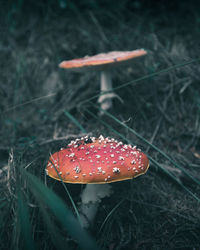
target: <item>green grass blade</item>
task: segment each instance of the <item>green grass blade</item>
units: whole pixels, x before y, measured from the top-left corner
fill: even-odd
[[[102,231],[102,227],[103,228],[105,224],[111,216],[115,211],[124,201],[124,200],[125,199],[121,200],[118,204],[114,206],[112,210],[108,213],[101,226],[99,230],[98,229],[98,234]]]
[[[51,237],[52,243],[55,247],[55,249],[64,250],[68,249],[67,246],[66,240],[63,239],[59,233],[57,227],[50,217],[49,213],[46,211],[45,207],[41,202],[40,205],[40,209],[43,215],[43,218],[47,228],[47,230],[49,233]]]
[[[6,202],[2,202],[1,204],[0,202],[0,209],[1,209],[8,204]]]
[[[187,192],[196,200],[199,202],[200,202],[200,199],[192,192],[184,185],[183,185],[179,179],[178,179],[167,170],[161,166],[158,162],[148,155],[149,160],[155,165],[159,167],[159,169],[160,169],[166,174],[172,178],[175,182]]]
[[[194,63],[198,63],[200,62],[200,58],[196,58],[198,59],[195,59],[188,61],[184,63],[177,64],[161,70],[157,72],[152,73],[142,77],[136,79],[120,85],[118,87],[112,88],[114,89],[107,91],[102,92],[104,93],[100,93],[87,99],[88,100],[82,101],[79,105],[81,108],[83,104],[84,104],[91,101],[92,100],[98,98],[98,97],[107,93],[114,92],[112,91],[118,90],[122,88],[126,87],[135,83],[139,83],[139,82],[147,79],[152,78],[158,75],[165,73],[167,73],[178,68],[180,68]]]
[[[99,107],[97,105],[93,104],[94,106],[103,112],[109,117],[119,124],[125,128],[133,134],[142,141],[152,148],[158,152],[166,159],[171,163],[177,168],[179,169],[194,182],[199,185],[200,185],[200,181],[195,178],[183,168],[169,157],[169,156],[157,147],[149,142],[143,137],[139,134],[133,129],[129,127],[125,124],[115,117],[109,112],[108,111],[104,111]]]
[[[18,194],[18,218],[20,229],[20,233],[22,241],[23,243],[24,241],[24,249],[32,250],[36,249],[36,247],[32,237],[31,226],[30,220],[29,217],[29,211],[27,206],[25,202],[21,191],[19,191]]]
[[[64,113],[66,116],[68,118],[80,129],[82,133],[86,133],[86,131],[83,127],[77,120],[76,118],[75,120],[75,117],[71,115],[68,111],[64,111]]]
[[[94,250],[99,249],[96,243],[85,230],[81,227],[79,223],[75,218],[70,210],[69,210],[60,197],[59,197],[51,190],[41,182],[38,178],[31,174],[25,171],[23,171],[23,173],[27,179],[27,183],[29,186],[32,192],[38,201],[43,203],[49,207],[49,208],[53,213],[64,228],[69,234],[78,244],[81,249],[86,250]]]
[[[8,207],[5,208],[0,211],[0,239],[4,238],[3,237],[3,235],[6,229],[7,223],[6,218],[8,210],[9,212]],[[0,243],[1,245],[1,240]]]
[[[77,216],[77,218],[80,224],[81,219],[80,221],[80,215],[78,210],[69,191],[66,185],[63,181],[62,177],[59,173],[53,162],[51,160],[51,163],[53,166],[56,172],[58,177],[59,177],[64,189],[68,196],[72,205]]]
[[[148,157],[151,161],[152,162],[157,166],[166,174],[171,178],[180,186],[193,197],[193,198],[199,202],[200,202],[200,199],[184,185],[174,176],[167,170],[162,167],[159,163],[148,155],[147,155]],[[123,135],[114,129],[109,125],[101,119],[95,115],[87,109],[85,109],[88,113],[99,121],[103,124],[113,132],[123,139],[125,142],[126,140],[126,142],[131,144],[130,140],[129,140]]]

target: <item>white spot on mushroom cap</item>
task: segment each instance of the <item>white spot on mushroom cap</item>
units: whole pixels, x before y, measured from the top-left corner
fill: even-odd
[[[100,140],[104,140],[104,138],[101,134],[99,137]]]
[[[113,168],[113,173],[120,173],[120,169],[116,167]]]
[[[93,141],[91,142],[95,142],[96,140],[96,138],[94,137],[89,138]]]
[[[137,156],[137,152],[135,151],[131,151],[130,154],[135,155]]]
[[[78,166],[77,165],[74,169],[76,173],[80,173],[81,171],[80,167]]]
[[[131,163],[132,164],[136,164],[136,160],[132,160]]]

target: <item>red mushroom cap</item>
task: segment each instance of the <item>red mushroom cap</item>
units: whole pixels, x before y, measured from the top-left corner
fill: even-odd
[[[113,139],[100,137],[98,138],[93,137],[89,138],[86,136],[85,138],[77,139],[71,142],[66,149],[62,149],[58,152],[54,153],[50,158],[46,170],[47,175],[55,179],[60,180],[60,176],[64,182],[73,183],[91,184],[96,183],[107,183],[120,181],[133,178],[145,173],[149,166],[149,162],[147,156],[134,146],[128,145],[124,145],[123,143]]]
[[[75,70],[76,71],[93,68],[101,70],[106,69],[110,66],[111,67],[117,66],[123,64],[125,64],[138,57],[140,57],[145,55],[148,53],[143,49],[137,49],[139,50],[127,51],[113,51],[111,52],[98,54],[94,56],[86,56],[82,58],[65,61],[61,62],[59,65],[59,67],[67,69]]]

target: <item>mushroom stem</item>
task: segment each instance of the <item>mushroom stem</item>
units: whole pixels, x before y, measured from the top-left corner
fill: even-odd
[[[110,72],[105,70],[101,72],[100,79],[100,85],[101,83],[100,89],[102,94],[99,98],[98,101],[101,105],[101,109],[103,110],[107,110],[112,107],[112,102],[111,98],[113,97],[113,93],[112,92],[103,94],[103,92],[109,91],[112,90],[112,80]]]
[[[87,228],[92,224],[97,212],[99,204],[100,204],[102,198],[107,197],[105,196],[109,197],[111,194],[112,193],[111,186],[108,184],[100,185],[102,184],[87,184],[81,195],[81,204],[79,209],[80,211],[80,218],[82,227]]]

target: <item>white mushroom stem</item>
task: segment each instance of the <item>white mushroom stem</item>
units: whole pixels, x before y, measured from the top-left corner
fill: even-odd
[[[98,103],[100,103],[102,111],[101,110],[100,114],[103,114],[103,110],[107,110],[111,108],[112,106],[112,98],[117,97],[123,104],[123,100],[116,94],[112,91],[112,79],[110,71],[105,70],[101,72],[100,79],[100,86],[101,94],[98,99]],[[104,92],[108,92],[109,91],[111,92],[103,94]]]
[[[98,209],[98,207],[100,203],[102,198],[107,197],[109,197],[112,193],[111,186],[108,184],[87,184],[81,195],[81,204],[79,209],[80,211],[80,220],[83,228],[88,228],[93,222]]]
[[[100,82],[101,86],[100,87],[101,93],[112,90],[112,82],[111,73],[108,71],[102,71],[100,77]],[[112,102],[111,98],[113,97],[113,93],[111,92],[103,94],[99,97],[98,101],[101,105],[101,109],[106,110],[107,110],[112,107]]]

